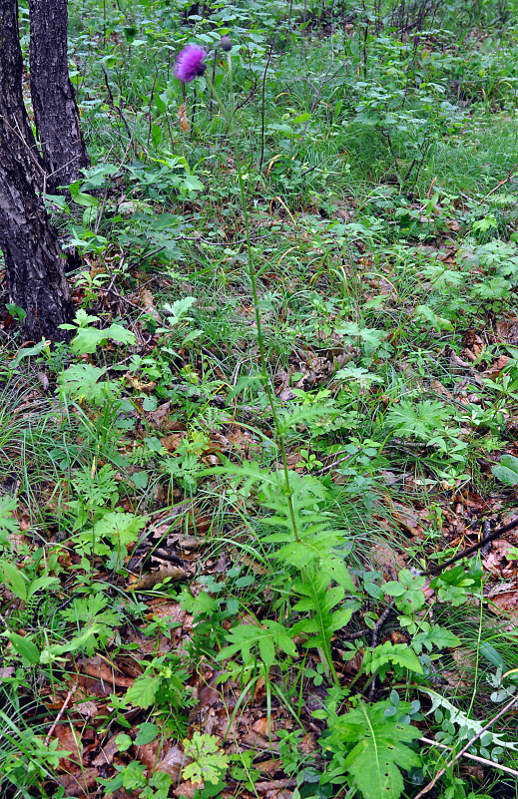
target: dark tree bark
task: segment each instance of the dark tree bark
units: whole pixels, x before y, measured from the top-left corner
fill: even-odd
[[[24,309],[27,315],[23,323],[25,337],[37,341],[43,337],[59,341],[67,336],[59,327],[61,323],[71,321],[72,305],[64,270],[64,262],[55,233],[48,219],[43,202],[39,195],[38,160],[36,146],[25,111],[22,94],[22,58],[19,39],[17,0],[0,0],[0,246],[4,255],[7,285],[12,301]]]
[[[81,131],[78,108],[73,87],[69,78],[67,37],[68,23],[67,0],[29,0],[30,26],[30,80],[31,94],[36,124],[41,146],[46,175],[46,185],[52,192],[60,185],[66,185],[80,177],[80,169],[91,165]]]

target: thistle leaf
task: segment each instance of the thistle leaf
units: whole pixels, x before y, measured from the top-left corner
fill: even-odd
[[[362,703],[356,708],[341,716],[335,718],[330,737],[321,742],[336,754],[336,769],[331,768],[330,781],[341,782],[340,774],[346,773],[350,780],[365,799],[399,799],[404,787],[400,769],[408,770],[420,766],[420,758],[408,745],[421,736],[419,730],[401,720],[405,712],[402,707],[395,716],[386,717],[386,711],[391,708],[390,702],[381,702],[371,707]],[[344,747],[347,743],[354,745],[343,760]]]

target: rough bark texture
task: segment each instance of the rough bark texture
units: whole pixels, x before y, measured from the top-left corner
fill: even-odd
[[[38,193],[36,146],[26,115],[22,95],[22,59],[19,40],[17,0],[0,0],[0,246],[4,254],[7,284],[11,300],[27,312],[23,327],[26,338],[38,341],[43,337],[58,341],[66,336],[59,328],[59,324],[71,320],[72,304],[64,270],[64,263],[56,237]]]
[[[81,131],[78,109],[68,70],[67,39],[68,21],[67,0],[29,0],[30,26],[30,82],[32,102],[46,173],[46,185],[52,192],[60,185],[66,185],[80,177],[80,169],[89,166],[90,162]]]

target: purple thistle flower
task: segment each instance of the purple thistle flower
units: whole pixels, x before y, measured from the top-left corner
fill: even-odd
[[[206,69],[206,65],[204,61],[205,55],[205,51],[200,47],[194,44],[189,44],[181,50],[177,57],[174,70],[175,76],[184,84],[190,82],[199,76],[203,75]]]

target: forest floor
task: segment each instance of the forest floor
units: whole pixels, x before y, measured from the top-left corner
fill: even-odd
[[[461,42],[453,24],[409,38],[372,29],[364,50],[358,25],[343,20],[333,37],[315,21],[307,37],[260,3],[231,31],[221,11],[188,27],[173,24],[159,7],[129,17],[109,8],[103,36],[75,9],[70,32],[78,94],[93,167],[64,197],[48,197],[48,209],[67,247],[76,247],[83,264],[70,275],[76,314],[70,345],[21,341],[18,309],[2,297],[0,389],[0,612],[4,627],[0,676],[0,790],[2,797],[235,797],[275,799],[418,797],[515,797],[518,773],[516,727],[518,636],[518,300],[518,194],[516,72],[518,37],[473,28]],[[202,43],[214,55],[215,95],[201,77],[183,90],[173,77],[170,41]],[[510,522],[511,529],[465,558],[462,553]],[[214,48],[228,31],[237,40],[229,56]],[[468,750],[431,786],[434,777],[465,744]]]

